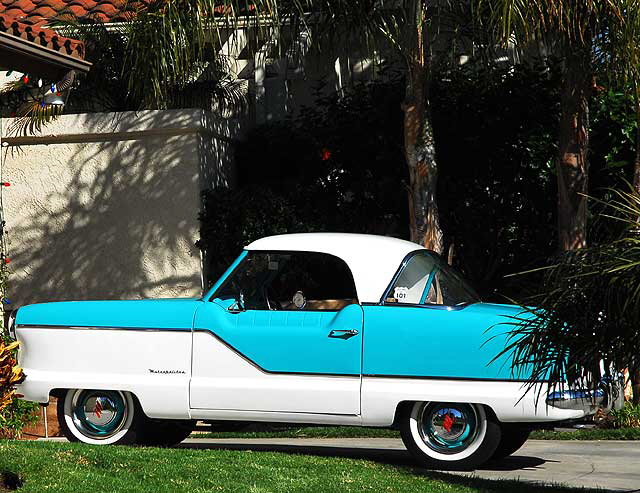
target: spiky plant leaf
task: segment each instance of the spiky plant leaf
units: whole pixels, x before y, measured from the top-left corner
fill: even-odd
[[[542,282],[539,288],[539,295],[523,304],[523,312],[536,315],[518,317],[510,336],[510,342],[501,355],[512,353],[514,367],[531,371],[528,378],[530,389],[540,379],[548,381],[549,387],[559,384],[598,386],[601,379],[608,374],[628,368],[635,369],[640,365],[640,330],[640,195],[629,186],[629,190],[611,191],[615,199],[601,204],[604,210],[599,219],[614,235],[589,248],[562,253],[552,264],[545,268]]]

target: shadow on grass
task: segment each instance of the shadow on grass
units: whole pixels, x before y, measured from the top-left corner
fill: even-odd
[[[508,479],[484,479],[469,475],[472,471],[466,471],[464,475],[439,471],[433,471],[418,467],[412,456],[405,450],[377,448],[353,448],[334,446],[321,446],[278,444],[206,443],[182,443],[179,448],[193,449],[261,451],[327,457],[336,457],[368,460],[382,464],[395,466],[406,469],[408,473],[439,480],[452,484],[474,488],[484,492],[510,492],[517,491],[521,493],[580,492],[603,492],[608,490],[596,489],[579,489],[554,485],[543,485],[532,482],[524,482]],[[521,456],[512,456],[502,460],[489,462],[477,471],[512,471],[538,469],[549,461],[537,457]]]
[[[356,448],[326,445],[305,445],[277,444],[209,443],[200,444],[196,443],[179,444],[179,448],[208,449],[244,450],[278,452],[292,454],[312,455],[326,457],[337,457],[369,460],[385,464],[415,467],[416,463],[412,456],[405,450],[368,447],[360,447]],[[502,471],[513,471],[528,468],[535,468],[543,465],[546,461],[537,457],[513,456],[503,460],[490,462],[479,470]]]

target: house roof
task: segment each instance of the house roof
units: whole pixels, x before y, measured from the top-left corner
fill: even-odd
[[[11,18],[30,25],[44,25],[50,20],[68,15],[77,18],[89,17],[104,22],[121,21],[127,19],[149,0],[0,0],[0,11]]]
[[[408,254],[417,250],[424,250],[424,247],[418,244],[395,238],[372,235],[343,233],[301,233],[272,236],[257,240],[247,246],[245,250],[254,251],[300,251],[326,253],[342,259],[349,267],[354,278],[359,301],[377,303],[392,280],[394,275]]]
[[[0,12],[21,22],[32,25],[45,25],[52,19],[68,17],[77,18],[90,18],[104,22],[111,22],[124,21],[131,18],[140,9],[151,4],[155,0],[0,0]],[[226,15],[230,9],[227,5],[222,4],[215,8],[217,15]],[[242,12],[254,12],[256,7],[250,4],[247,9],[241,9]]]
[[[17,20],[3,13],[0,13],[0,32],[3,32],[61,53],[79,59],[84,59],[84,44],[80,41],[65,37],[60,35],[54,31],[37,25],[31,25]]]

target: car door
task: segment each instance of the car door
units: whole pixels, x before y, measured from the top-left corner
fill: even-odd
[[[360,384],[362,361],[363,309],[357,302],[352,275],[344,262],[330,255],[305,252],[250,252],[213,295],[211,300],[199,308],[194,324],[193,365],[190,394],[191,408],[355,415],[360,414]]]

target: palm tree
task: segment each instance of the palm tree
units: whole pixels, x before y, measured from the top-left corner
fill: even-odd
[[[184,107],[188,106],[221,107],[226,101],[232,107],[240,102],[239,92],[225,72],[225,60],[220,48],[229,32],[239,28],[251,30],[251,39],[268,37],[272,54],[285,52],[292,33],[303,32],[320,46],[324,38],[359,40],[374,60],[381,51],[394,52],[406,70],[406,91],[404,103],[404,145],[409,178],[407,185],[411,239],[437,252],[443,251],[443,237],[436,198],[437,168],[429,104],[430,69],[434,52],[431,41],[445,29],[441,24],[436,32],[434,19],[447,17],[442,13],[454,6],[460,11],[470,4],[443,0],[402,0],[387,8],[372,0],[255,0],[158,0],[133,5],[137,14],[114,29],[89,20],[60,20],[58,28],[73,30],[73,35],[87,42],[88,57],[94,62],[93,73],[89,74],[90,82],[79,88],[68,104],[73,111]]]
[[[611,190],[612,200],[603,204],[603,212],[598,218],[600,233],[607,232],[609,236],[596,245],[560,254],[554,264],[543,269],[543,280],[537,279],[540,294],[526,302],[538,308],[523,306],[523,313],[514,318],[515,330],[510,327],[509,342],[503,353],[514,356],[514,369],[516,373],[523,370],[529,380],[529,389],[544,379],[550,388],[556,385],[588,385],[592,388],[599,388],[602,377],[611,376],[611,371],[629,368],[632,374],[640,369],[640,358],[638,351],[640,340],[640,234],[638,219],[640,215],[640,194],[632,187],[622,191]],[[635,387],[634,392],[634,403],[639,403],[640,397]]]
[[[619,0],[618,4],[624,21],[610,31],[608,38],[608,47],[607,51],[610,55],[605,58],[605,68],[604,72],[612,84],[619,86],[626,90],[631,86],[635,103],[636,123],[636,149],[632,183],[636,194],[640,194],[640,6],[636,0]],[[633,391],[633,405],[640,405],[640,363],[635,368],[631,368],[630,375]]]
[[[587,242],[586,232],[588,179],[589,101],[594,93],[597,60],[610,55],[606,51],[610,36],[622,23],[620,0],[478,0],[480,11],[487,12],[491,27],[503,42],[514,42],[524,49],[536,45],[548,53],[559,56],[562,61],[561,114],[558,133],[557,179],[558,185],[558,231],[560,248],[565,251],[585,247]],[[630,5],[635,2],[623,0]]]

